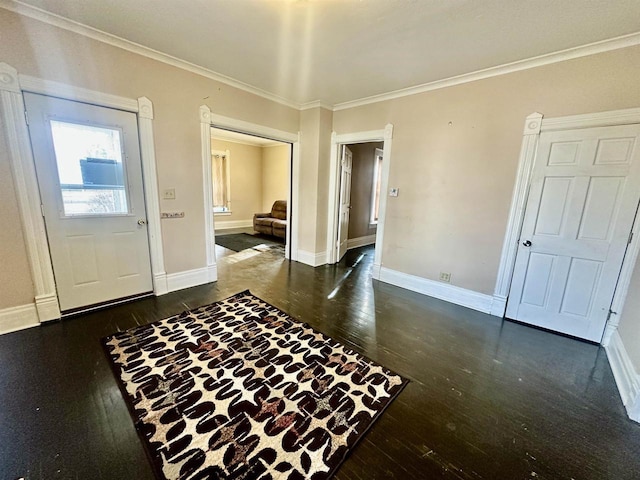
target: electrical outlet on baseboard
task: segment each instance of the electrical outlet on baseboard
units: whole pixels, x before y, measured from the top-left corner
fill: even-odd
[[[451,278],[451,274],[450,273],[440,272],[440,273],[439,277],[440,281],[450,283]]]

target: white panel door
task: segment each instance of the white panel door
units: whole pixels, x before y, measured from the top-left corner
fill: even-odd
[[[348,232],[351,204],[352,159],[354,155],[345,144],[342,151],[341,166],[340,201],[339,223],[338,236],[338,260],[341,260],[347,250],[348,242]]]
[[[605,327],[640,197],[640,124],[542,133],[533,167],[532,179],[506,313],[506,317],[599,343]]]
[[[34,94],[24,94],[29,126],[53,267],[61,309],[65,311],[151,291],[152,284],[137,123],[137,116],[132,113]]]

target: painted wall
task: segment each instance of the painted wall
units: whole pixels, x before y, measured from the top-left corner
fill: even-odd
[[[371,142],[367,143],[348,145],[353,155],[351,199],[351,207],[349,225],[348,238],[352,239],[371,235],[375,235],[377,226],[370,227],[371,212],[372,207],[373,180],[376,159],[374,150],[383,148],[383,142]]]
[[[289,189],[289,170],[291,159],[291,146],[286,144],[281,145],[271,146],[262,148],[262,166],[263,170],[262,183],[262,212],[269,212],[273,204],[276,200],[287,200]]]
[[[203,203],[199,106],[206,103],[214,113],[294,133],[298,131],[299,111],[175,67],[0,9],[0,30],[2,34],[0,45],[0,60],[14,66],[20,73],[131,98],[146,96],[154,103],[155,117],[154,124],[159,188],[176,188],[176,200],[161,200],[161,209],[186,211],[184,219],[162,220],[162,236],[167,274],[206,267],[205,242],[203,223]],[[33,293],[24,244],[20,237],[20,221],[17,211],[15,193],[10,177],[3,174],[0,178],[0,222],[3,226],[0,259],[7,259],[13,275],[0,275],[0,309],[33,302]],[[0,149],[0,174],[8,170],[8,160]],[[4,241],[6,235],[13,241]]]
[[[382,261],[387,268],[437,281],[440,271],[452,272],[451,284],[486,294],[493,294],[516,172],[524,119],[530,112],[539,111],[550,117],[640,106],[640,47],[635,47],[560,63],[444,89],[335,112],[334,128],[338,134],[381,129],[388,123],[394,124],[389,186],[401,188],[398,198],[388,198]]]
[[[212,138],[212,150],[229,151],[230,161],[230,185],[231,215],[214,215],[214,222],[217,226],[218,222],[236,221],[252,221],[254,214],[262,211],[263,175],[262,147],[225,141]]]
[[[626,350],[634,366],[637,373],[640,374],[640,256],[636,263],[635,270],[631,280],[627,297],[624,308],[622,312],[619,324],[619,332]]]

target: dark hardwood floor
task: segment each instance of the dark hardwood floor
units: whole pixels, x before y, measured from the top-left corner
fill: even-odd
[[[245,289],[411,380],[405,389],[352,452],[335,477],[340,480],[399,479],[640,479],[640,427],[626,418],[605,353],[600,347],[516,324],[371,280],[373,249],[351,250],[339,265],[315,268],[284,260],[278,252],[265,252],[243,258],[232,254],[219,259],[219,282],[134,302],[40,327],[0,336],[0,479],[92,479],[141,480],[154,478],[143,449],[99,342],[100,337],[218,300]]]

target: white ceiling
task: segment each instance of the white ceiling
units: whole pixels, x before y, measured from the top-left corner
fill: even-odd
[[[319,101],[332,105],[393,91],[633,33],[640,32],[640,0],[155,0],[22,0],[28,4],[206,68],[297,104]]]

